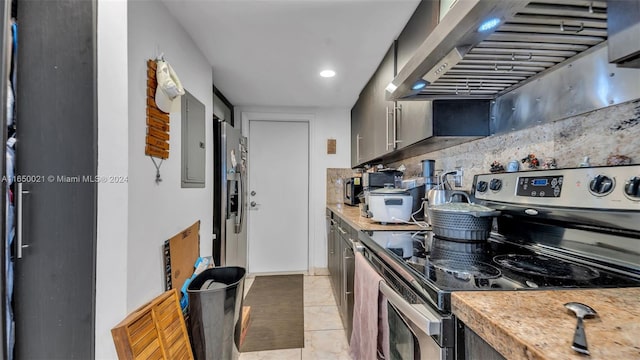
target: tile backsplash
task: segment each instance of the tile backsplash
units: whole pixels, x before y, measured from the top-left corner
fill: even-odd
[[[552,158],[556,160],[558,168],[577,167],[587,156],[592,166],[606,165],[608,157],[612,155],[624,155],[630,157],[633,163],[640,163],[640,98],[626,103],[601,109],[577,116],[517,131],[491,136],[449,148],[420,155],[390,164],[390,167],[406,166],[405,178],[422,176],[421,159],[436,159],[435,170],[452,170],[459,166],[463,171],[462,190],[470,190],[474,174],[488,173],[492,163],[498,160],[505,168],[510,160],[520,160],[534,153],[541,163]],[[521,170],[526,168],[526,164],[520,163]]]
[[[327,183],[326,204],[342,204],[344,199],[344,179],[357,175],[357,174],[354,170],[347,168],[327,168]]]

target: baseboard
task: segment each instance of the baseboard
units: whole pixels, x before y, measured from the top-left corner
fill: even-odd
[[[322,276],[327,276],[329,275],[329,271],[328,268],[311,268],[309,272],[311,274],[309,275]]]

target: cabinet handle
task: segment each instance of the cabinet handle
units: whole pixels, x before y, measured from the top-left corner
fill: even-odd
[[[347,297],[347,290],[346,292],[347,286],[347,270],[346,272],[347,263],[346,265],[347,258],[346,254],[348,250],[346,247],[343,252],[343,272],[342,270],[343,280],[342,278],[343,290],[342,288],[343,294],[344,302],[346,305]]]
[[[403,142],[400,140],[398,140],[397,135],[397,126],[398,118],[397,120],[398,113],[401,113],[402,109],[402,105],[397,105],[395,108],[396,111],[393,112],[393,149],[397,149],[397,144]]]
[[[386,108],[386,149],[387,151],[391,148],[395,147],[394,141],[390,141],[389,127],[390,125],[389,120],[389,116],[392,112],[394,124],[395,122],[395,106],[390,109],[388,105]],[[395,129],[394,132],[395,134]]]
[[[386,107],[386,140],[385,138],[386,146],[386,150],[389,150],[389,107]]]
[[[338,229],[343,235],[346,234],[346,231],[341,228],[342,227],[338,226]]]
[[[29,191],[23,189],[23,183],[18,182],[16,196],[17,194],[16,203],[17,207],[16,222],[16,257],[19,259],[23,257],[23,249],[30,246],[27,244],[23,244],[23,195],[29,194]]]
[[[357,161],[358,163],[361,159],[360,152],[360,142],[361,138],[359,133],[357,134],[356,143],[356,155]]]

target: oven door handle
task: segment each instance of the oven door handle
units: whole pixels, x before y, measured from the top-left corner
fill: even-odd
[[[428,335],[440,335],[441,331],[440,331],[442,322],[441,317],[436,314],[424,305],[420,304],[410,304],[399,295],[389,286],[385,282],[380,282],[379,286],[380,290],[391,304],[404,316],[420,327],[420,329]]]

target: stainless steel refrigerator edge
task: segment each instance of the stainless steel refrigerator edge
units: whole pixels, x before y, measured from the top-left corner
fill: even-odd
[[[237,266],[246,267],[247,257],[246,214],[247,208],[246,201],[247,195],[246,188],[247,138],[241,135],[241,130],[224,121],[219,121],[214,127],[214,138],[216,142],[214,150],[214,195],[213,228],[214,233],[213,246],[213,254],[216,265],[221,266]]]

